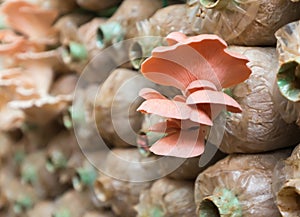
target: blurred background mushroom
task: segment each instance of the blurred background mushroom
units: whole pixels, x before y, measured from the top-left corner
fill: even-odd
[[[54,21],[58,15],[57,11],[52,9],[45,9],[38,6],[25,1],[19,0],[15,0],[13,1],[5,1],[1,6],[2,12],[6,15],[6,19],[8,26],[27,36],[31,40],[41,44],[53,44],[57,43],[57,33],[58,33],[52,25]]]

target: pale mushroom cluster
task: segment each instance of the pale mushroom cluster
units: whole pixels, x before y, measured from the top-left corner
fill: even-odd
[[[7,28],[0,30],[1,38],[1,82],[1,111],[1,130],[12,130],[21,126],[27,122],[39,125],[45,125],[54,119],[61,113],[66,110],[72,99],[72,91],[63,92],[57,91],[53,94],[53,87],[56,82],[60,82],[60,86],[73,85],[74,81],[67,79],[60,81],[56,79],[59,73],[63,73],[63,65],[59,51],[56,49],[49,49],[49,46],[53,46],[58,43],[58,32],[53,25],[58,15],[57,10],[51,9],[46,9],[28,2],[22,1],[6,1],[1,6],[1,11],[5,24]]]

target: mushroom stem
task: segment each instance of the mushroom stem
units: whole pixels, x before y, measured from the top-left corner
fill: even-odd
[[[284,216],[285,217],[300,216],[300,179],[291,179],[281,188],[277,195],[277,201],[278,207],[283,217]]]
[[[116,43],[121,41],[122,40],[123,40],[125,33],[123,29],[123,28],[119,22],[109,22],[99,26],[97,30],[97,45],[99,48],[103,48],[110,44]]]
[[[241,206],[237,197],[234,193],[229,190],[225,188],[216,188],[211,196],[205,197],[200,204],[199,211],[199,217],[222,217],[229,216],[242,217],[242,211]]]
[[[51,61],[43,60],[42,58],[38,60],[39,56],[39,53],[30,54],[34,57],[31,58],[37,58],[35,59],[25,59],[25,57],[22,61],[22,66],[25,68],[26,76],[32,77],[36,86],[36,92],[41,96],[47,95],[50,89],[54,76],[54,70],[51,65]],[[41,56],[44,55],[44,54],[40,54]],[[46,51],[45,53],[47,56]]]
[[[210,9],[220,9],[225,7],[230,1],[231,0],[200,0],[201,6],[202,4],[205,8]]]

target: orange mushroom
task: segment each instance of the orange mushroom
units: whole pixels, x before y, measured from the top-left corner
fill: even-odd
[[[1,124],[0,129],[5,131],[10,130],[17,128],[21,126],[25,119],[24,115],[22,111],[16,108],[12,108],[9,103],[14,100],[25,100],[30,99],[36,97],[34,89],[35,87],[31,80],[24,76],[22,68],[13,68],[9,69],[0,71],[0,120]]]
[[[39,51],[43,49],[43,47],[32,42],[30,42],[23,37],[25,36],[18,35],[11,30],[5,29],[7,30],[0,30],[0,52],[2,68],[15,67],[17,64],[15,57],[16,54],[31,51]]]
[[[50,50],[52,51],[36,52],[31,52],[21,53],[17,55],[17,58],[19,62],[19,65],[23,67],[25,69],[24,71],[34,82],[35,83],[37,92],[42,96],[47,94],[48,93],[53,81],[55,67],[56,67],[61,64],[62,64],[60,59],[59,52],[56,50]]]
[[[8,104],[10,100],[10,94],[6,87],[0,87],[0,123],[1,121],[0,130],[2,131],[6,131],[11,130],[17,128],[21,126],[24,120],[24,117],[23,112],[17,109],[12,109]]]
[[[189,38],[182,33],[178,32],[174,32],[167,36],[167,41],[169,45],[155,48],[152,52],[152,56],[142,63],[141,71],[145,77],[156,83],[163,85],[176,87],[182,91],[182,95],[177,96],[170,100],[153,90],[149,89],[145,89],[140,92],[140,96],[146,99],[138,109],[140,112],[153,114],[172,119],[167,121],[166,130],[167,136],[162,138],[156,142],[150,150],[157,154],[181,157],[193,157],[201,154],[204,150],[204,139],[207,132],[206,126],[212,126],[212,121],[219,115],[222,110],[226,110],[236,113],[243,111],[240,106],[233,98],[222,92],[222,88],[226,88],[237,84],[247,79],[252,71],[247,66],[248,60],[241,55],[224,50],[227,46],[225,42],[217,36],[213,35],[200,35]],[[187,122],[194,125],[187,129],[180,125]],[[175,128],[170,128],[168,121],[172,123],[181,123]],[[196,144],[196,148],[192,152],[190,148]],[[171,134],[167,133],[172,129]]]
[[[149,88],[145,89],[141,89],[140,96],[147,100],[138,108],[138,111],[145,113],[149,113],[158,115],[164,117],[168,118],[172,118],[180,120],[190,120],[197,123],[212,126],[212,122],[209,116],[200,108],[195,106],[191,106],[187,105],[184,97],[174,96],[173,100],[169,100],[158,92]]]
[[[23,67],[23,76],[31,79],[34,87],[34,92],[36,96],[29,99],[12,100],[9,104],[12,108],[21,110],[25,113],[27,121],[37,124],[42,125],[47,124],[63,111],[67,108],[72,99],[72,94],[64,94],[53,96],[49,94],[51,87],[53,83],[55,68],[61,64],[58,50],[50,50],[52,51],[38,52],[32,52],[22,53],[17,55],[17,59],[19,60],[19,64]]]
[[[173,32],[167,36],[167,40],[170,46],[158,47],[152,51],[152,56],[143,63],[141,70],[145,77],[157,83],[164,85],[171,85],[183,90],[192,82],[196,80],[206,80],[211,82],[220,90],[237,84],[247,79],[252,71],[245,64],[249,61],[241,55],[230,52],[225,50],[227,46],[226,42],[216,35],[211,35],[205,34],[192,37],[186,37],[183,33],[177,32]],[[159,77],[166,75],[170,79],[164,80]],[[174,81],[180,82],[176,85]],[[158,73],[162,75],[157,75]]]
[[[151,146],[150,151],[154,153],[159,155],[172,156],[184,158],[189,158],[201,155],[204,151],[205,143],[205,137],[209,129],[204,125],[201,126],[197,123],[191,121],[185,120],[187,121],[182,121],[175,119],[169,119],[165,122],[161,122],[150,127],[149,131],[152,132],[165,133],[166,135],[157,141]]]
[[[66,110],[72,99],[72,95],[61,95],[57,96],[45,96],[41,98],[22,101],[13,101],[9,103],[9,106],[15,109],[21,110],[24,112],[26,120],[31,123],[37,124],[40,125],[45,125],[49,123],[65,110]]]
[[[0,54],[6,54],[8,55],[24,51],[25,40],[24,37],[16,34],[11,30],[7,30],[0,30],[0,39],[1,43],[0,48]]]
[[[6,16],[6,20],[9,26],[13,29],[27,36],[30,40],[35,41],[42,44],[52,44],[56,43],[57,39],[57,32],[52,25],[57,17],[58,13],[56,10],[44,9],[36,5],[20,0],[11,0],[9,1],[5,1],[1,6],[1,10]]]

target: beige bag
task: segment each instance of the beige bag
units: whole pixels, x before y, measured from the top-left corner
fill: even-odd
[[[298,127],[293,124],[286,123],[281,116],[274,101],[273,88],[275,84],[275,80],[278,64],[275,49],[271,48],[239,47],[230,47],[230,50],[245,55],[250,61],[248,64],[252,71],[249,79],[231,89],[233,97],[241,106],[243,110],[242,113],[230,113],[226,114],[226,119],[225,130],[220,147],[221,151],[228,153],[256,153],[263,152],[294,145],[300,140]]]
[[[198,176],[195,185],[195,201],[197,205],[197,212],[199,216],[219,217],[223,216],[250,217],[264,217],[268,216],[276,217],[280,217],[280,214],[275,204],[271,187],[273,170],[276,164],[279,160],[288,156],[290,152],[281,150],[273,153],[249,155],[239,154],[229,156],[210,167]]]
[[[300,84],[299,80],[300,72],[300,52],[299,48],[300,44],[300,21],[287,24],[276,32],[277,44],[277,51],[279,55],[279,61],[280,67],[277,74],[277,85],[274,86],[274,91],[278,97],[275,100],[278,106],[280,112],[282,116],[286,121],[290,123],[295,122],[300,126]]]
[[[300,216],[300,204],[299,206],[300,198],[300,144],[294,150],[290,157],[283,161],[278,162],[274,171],[273,180],[273,190],[275,194],[277,202],[278,207],[282,216],[285,217],[289,217]]]
[[[155,182],[149,190],[146,190],[141,193],[140,200],[138,204],[135,208],[138,213],[137,217],[155,216],[156,217],[196,217],[196,208],[194,203],[193,192],[193,183],[191,182],[180,181],[164,178]]]
[[[264,45],[273,45],[277,42],[274,36],[275,31],[287,23],[300,19],[300,2],[292,2],[289,0],[276,0],[272,1],[266,0],[220,0],[216,1],[210,0],[200,0],[200,4],[198,0],[191,0],[187,2],[191,6],[190,13],[191,21],[194,22],[194,31],[198,33],[212,33],[220,36],[230,44],[239,45],[257,46]],[[198,18],[196,13],[199,13]]]

